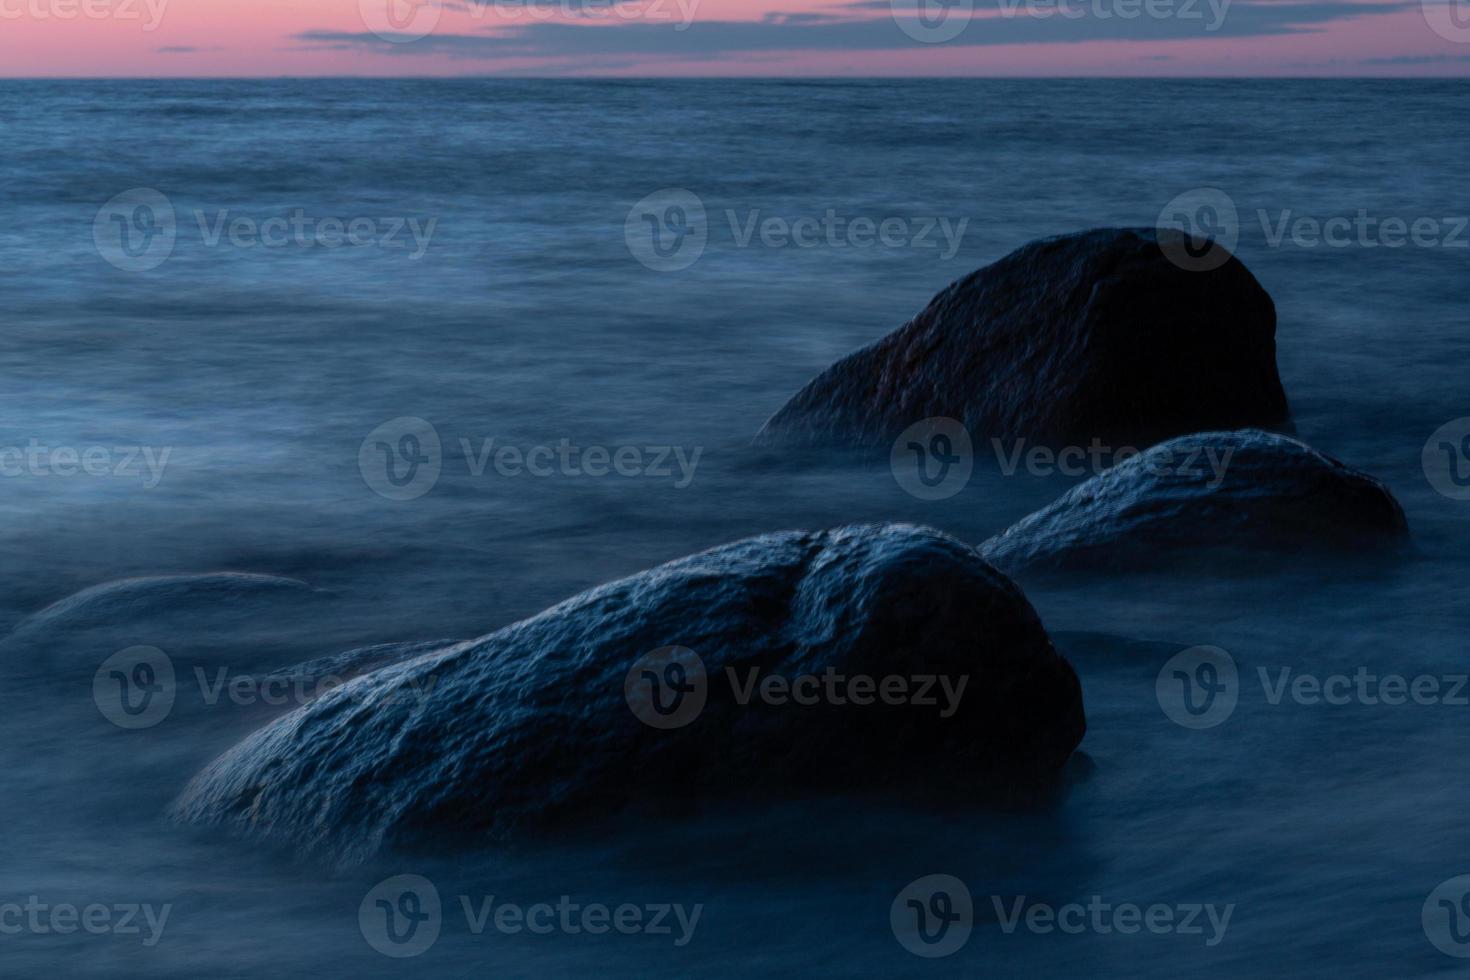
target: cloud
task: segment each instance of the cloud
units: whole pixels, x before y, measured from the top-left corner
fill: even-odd
[[[927,47],[903,32],[894,16],[862,16],[870,11],[891,9],[889,0],[859,0],[834,10],[843,14],[772,14],[757,21],[694,21],[681,31],[676,4],[664,3],[665,21],[625,20],[592,24],[567,20],[512,23],[495,32],[434,34],[410,43],[393,43],[371,33],[312,30],[294,36],[305,46],[401,55],[435,54],[464,60],[519,57],[576,58],[611,56],[696,59],[754,52],[835,51],[869,51]],[[1419,4],[1393,0],[1370,0],[1366,2],[1254,0],[1156,0],[1179,13],[1171,17],[1118,16],[1119,5],[1142,9],[1146,0],[1063,0],[1084,17],[1036,16],[1024,12],[1033,0],[986,0],[962,33],[944,44],[953,47],[1105,41],[1156,41],[1280,35],[1315,31],[1334,21],[1397,12]],[[1001,2],[1017,13],[1000,17]]]
[[[1430,55],[1405,55],[1364,59],[1357,63],[1364,65],[1387,66],[1401,65],[1408,66],[1439,64],[1452,64],[1470,62],[1470,54],[1434,54]]]

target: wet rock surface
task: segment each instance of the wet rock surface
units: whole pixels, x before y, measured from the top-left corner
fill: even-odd
[[[710,550],[604,585],[487,636],[361,676],[252,734],[204,770],[177,801],[175,816],[350,862],[386,848],[411,848],[458,838],[486,842],[645,809],[828,791],[868,793],[917,784],[963,797],[1050,776],[1065,762],[1086,729],[1079,683],[1019,589],[964,544],[937,531],[903,524],[763,535]],[[877,696],[884,678],[906,683],[902,700]],[[771,677],[792,684],[784,701],[762,693]],[[800,677],[815,677],[820,695],[799,704]],[[859,704],[856,676],[876,680]]]
[[[1249,429],[1229,432],[1206,432],[1169,440],[1102,472],[980,546],[982,556],[1010,574],[1032,569],[1151,568],[1204,557],[1204,552],[1314,552],[1373,551],[1403,544],[1408,537],[1404,511],[1383,483],[1289,437]]]
[[[951,284],[905,326],[828,367],[774,414],[757,436],[756,443],[885,447],[907,427],[932,416],[957,419],[976,437],[1024,438],[1054,445],[1085,445],[1095,437],[1114,446],[1143,445],[1166,437],[1214,428],[1286,425],[1289,411],[1275,362],[1276,313],[1272,299],[1234,256],[1208,271],[1183,269],[1164,253],[1174,242],[1153,229],[1099,229],[1036,241]]]

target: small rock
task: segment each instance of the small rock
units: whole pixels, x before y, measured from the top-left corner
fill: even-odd
[[[258,649],[270,645],[278,618],[288,612],[299,611],[328,595],[297,579],[237,572],[141,577],[113,581],[79,591],[22,620],[0,643],[0,648],[15,668],[90,669],[123,646],[148,645],[163,648],[171,655],[209,660],[239,645]]]
[[[1293,439],[1253,429],[1239,431],[1198,433],[1164,442],[1099,474],[980,546],[981,555],[1010,574],[1032,569],[1102,568],[1141,569],[1199,557],[1202,550],[1227,548],[1278,553],[1308,550],[1377,548],[1405,541],[1408,527],[1401,507],[1383,483]]]

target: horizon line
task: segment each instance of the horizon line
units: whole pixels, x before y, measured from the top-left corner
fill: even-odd
[[[1463,74],[1378,75],[1286,74],[1281,75],[1095,74],[1047,75],[1005,74],[966,75],[655,75],[471,74],[456,75],[438,74],[181,75],[0,75],[0,82],[55,81],[154,81],[159,82],[200,81],[328,81],[332,80],[431,81],[579,81],[583,82],[688,81],[825,81],[842,82],[865,81],[953,81],[957,80],[1034,81],[1217,81],[1377,81],[1470,80],[1470,70]]]

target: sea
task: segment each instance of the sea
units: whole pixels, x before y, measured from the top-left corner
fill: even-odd
[[[824,366],[903,324],[947,284],[1039,237],[1184,219],[1230,245],[1276,302],[1278,362],[1298,439],[1384,481],[1405,507],[1414,552],[1349,570],[1283,559],[1279,568],[1020,581],[1084,688],[1089,730],[1051,799],[1015,810],[938,810],[912,802],[785,801],[678,821],[621,821],[521,847],[386,856],[365,866],[328,867],[169,820],[169,804],[197,771],[251,730],[296,705],[230,695],[138,730],[108,723],[94,695],[94,667],[11,644],[0,718],[0,975],[31,978],[905,976],[1098,977],[1450,976],[1470,949],[1470,730],[1470,501],[1460,474],[1470,471],[1470,183],[1470,86],[1453,80],[305,80],[0,81],[0,634],[77,591],[131,577],[238,571],[305,581],[321,601],[260,599],[225,630],[208,615],[154,630],[148,618],[107,625],[127,640],[245,678],[374,643],[480,637],[595,585],[722,543],[769,531],[894,520],[932,526],[977,545],[1085,478],[975,434],[970,477],[942,500],[907,488],[888,456],[752,447],[761,423]],[[1238,671],[1238,704],[1209,728],[1179,724],[1163,709],[1159,671],[1174,654],[1204,645],[1226,652]],[[432,942],[403,950],[374,932],[374,887],[399,874],[431,882],[439,901]],[[949,948],[895,927],[905,889],[935,874],[962,883],[970,907]],[[666,908],[666,929],[596,930],[570,912],[545,931],[499,925],[493,909],[556,906]],[[1433,684],[1433,697],[1382,698],[1388,677]]]

